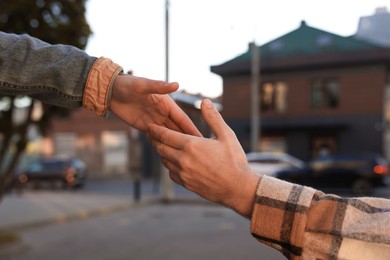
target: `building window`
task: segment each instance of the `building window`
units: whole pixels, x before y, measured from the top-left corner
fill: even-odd
[[[73,132],[64,132],[62,133],[58,133],[54,134],[54,136],[55,154],[58,156],[63,156],[72,157],[76,156],[77,152],[76,148],[77,134]]]
[[[316,80],[312,82],[311,87],[311,104],[313,108],[323,108],[327,107],[330,108],[334,108],[338,106],[339,102],[339,85],[338,81],[333,79],[329,80],[325,80],[321,79],[322,80]]]
[[[104,163],[103,169],[105,173],[116,174],[126,174],[128,170],[128,148],[129,150],[128,143],[128,134],[124,131],[103,131],[101,136],[103,147],[103,165]]]
[[[260,151],[265,152],[278,152],[282,153],[287,151],[287,143],[285,138],[280,136],[264,137],[264,136],[260,138],[259,145]]]
[[[287,107],[287,84],[284,82],[267,82],[262,85],[260,97],[261,106],[261,110],[264,111],[269,111],[282,112],[286,111]]]
[[[334,154],[337,152],[338,148],[337,138],[334,136],[325,135],[325,136],[320,135],[318,136],[313,136],[311,139],[311,154],[313,158],[315,158],[321,156],[326,156]]]

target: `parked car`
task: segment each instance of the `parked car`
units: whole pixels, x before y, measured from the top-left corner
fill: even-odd
[[[28,184],[33,184],[34,186],[38,186],[44,183],[56,184],[60,184],[64,188],[69,187],[73,187],[77,188],[81,187],[86,183],[87,175],[87,167],[85,163],[78,159],[50,158],[52,159],[42,159],[34,162],[30,165],[24,169],[17,172],[16,177],[16,183],[20,188]]]
[[[370,195],[374,187],[386,186],[385,178],[389,173],[389,164],[384,158],[378,155],[368,154],[350,154],[348,155],[336,155],[321,157],[312,161],[301,168],[295,168],[283,169],[275,173],[275,177],[295,183],[309,186],[317,188],[350,188],[355,195],[360,196]]]
[[[305,164],[303,161],[288,154],[279,152],[256,152],[252,153],[247,153],[246,155],[249,165],[256,173],[272,176],[278,171],[288,168],[297,169],[303,168]]]

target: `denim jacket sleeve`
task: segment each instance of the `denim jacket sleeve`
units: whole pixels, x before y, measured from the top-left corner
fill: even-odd
[[[109,59],[103,57],[99,58],[93,57],[88,55],[80,49],[66,45],[51,45],[40,40],[26,35],[17,35],[0,32],[0,94],[5,95],[27,95],[46,103],[61,106],[67,108],[76,108],[82,106],[97,113],[99,115],[104,117],[107,113],[111,90],[112,85],[116,77],[122,70],[120,66],[114,63]]]

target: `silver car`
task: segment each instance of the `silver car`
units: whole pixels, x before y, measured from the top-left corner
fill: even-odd
[[[246,154],[249,165],[255,172],[266,175],[270,176],[274,176],[277,171],[282,170],[288,168],[300,168],[304,167],[305,163],[303,161],[288,154],[279,152],[256,152],[254,153],[248,153]]]

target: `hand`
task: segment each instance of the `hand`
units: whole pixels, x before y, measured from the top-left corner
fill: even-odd
[[[166,83],[162,81],[152,80],[125,74],[120,74],[116,79],[113,86],[110,104],[110,110],[128,124],[146,133],[148,124],[152,123],[165,126],[170,129],[184,133],[197,136],[202,136],[189,118],[178,106],[168,94],[177,90],[179,86],[177,83]]]
[[[205,99],[202,103],[201,109],[203,117],[208,124],[216,137],[210,139],[188,135],[176,132],[163,127],[152,124],[149,128],[149,135],[155,148],[162,158],[163,165],[168,168],[170,177],[176,183],[190,190],[211,201],[220,203],[235,210],[244,216],[250,217],[252,212],[256,188],[260,178],[249,168],[245,154],[233,131],[228,127],[217,110],[213,106],[210,100]]]

